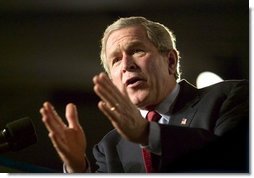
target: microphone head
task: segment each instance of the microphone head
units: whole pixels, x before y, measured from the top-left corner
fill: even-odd
[[[37,142],[37,137],[34,126],[32,122],[29,118],[26,117],[12,122],[7,124],[5,130],[6,128],[8,142],[9,144],[9,149],[12,151],[18,151],[33,144]]]

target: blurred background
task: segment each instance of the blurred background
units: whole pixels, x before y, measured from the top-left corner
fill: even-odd
[[[0,172],[62,172],[62,164],[48,138],[47,132],[41,121],[39,110],[45,100],[53,103],[57,111],[64,117],[65,105],[70,102],[74,102],[78,106],[81,124],[85,131],[88,138],[88,155],[94,168],[92,152],[92,146],[99,141],[112,128],[110,124],[97,108],[98,97],[93,93],[92,77],[102,70],[99,59],[100,45],[100,40],[106,27],[120,17],[135,16],[143,16],[151,20],[162,23],[174,31],[177,40],[176,44],[181,56],[181,63],[182,77],[195,85],[198,75],[202,72],[207,71],[215,73],[224,80],[231,79],[249,79],[249,6],[247,0],[193,0],[189,1],[183,0],[93,0],[89,1],[79,0],[36,0],[22,0],[10,1],[2,0],[0,4],[0,115],[0,127],[2,128],[11,121],[27,116],[31,118],[37,130],[38,142],[21,151],[4,153],[0,154]]]

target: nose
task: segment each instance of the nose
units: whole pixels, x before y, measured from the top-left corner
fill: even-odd
[[[123,54],[122,63],[122,70],[123,72],[130,71],[135,71],[138,67],[136,63],[135,62],[135,61],[132,56],[127,54]]]

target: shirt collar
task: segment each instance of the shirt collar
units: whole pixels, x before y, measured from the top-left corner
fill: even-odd
[[[180,86],[177,82],[176,85],[172,92],[154,109],[161,115],[166,115],[170,110],[172,105],[176,98],[178,94],[180,89]],[[145,118],[148,112],[147,110],[140,109],[140,111],[141,115]]]

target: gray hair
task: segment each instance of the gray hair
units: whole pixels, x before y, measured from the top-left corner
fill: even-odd
[[[175,45],[176,40],[174,35],[172,31],[162,24],[145,19],[147,18],[141,17],[129,17],[125,18],[121,18],[114,22],[114,23],[107,27],[101,40],[101,53],[100,55],[101,59],[101,63],[103,66],[104,70],[108,73],[109,73],[109,69],[107,64],[106,61],[106,44],[109,37],[112,32],[124,28],[132,26],[140,25],[143,26],[146,31],[148,38],[158,50],[160,53],[164,53],[168,52],[173,49],[177,52],[177,59],[178,57],[177,65],[177,69],[175,74],[174,74],[176,79],[180,79],[180,74],[179,67],[180,69],[179,60],[179,53],[177,49],[176,48],[176,43]]]

